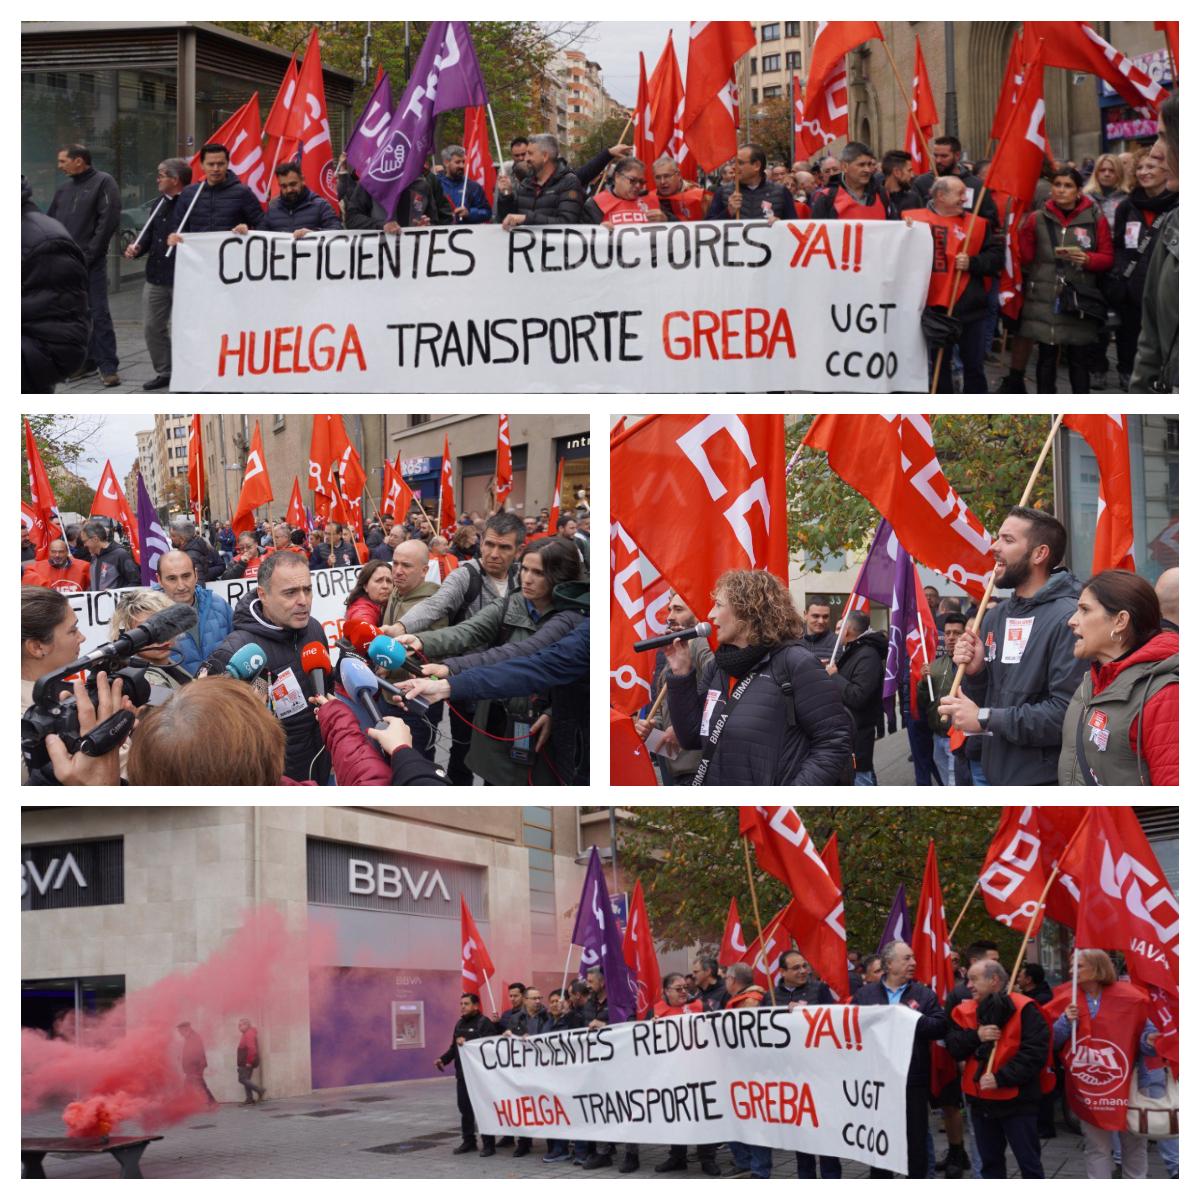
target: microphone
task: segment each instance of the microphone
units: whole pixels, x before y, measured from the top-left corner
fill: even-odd
[[[379,629],[372,623],[356,617],[343,626],[343,635],[360,654],[365,653],[368,645],[372,640],[380,635]]]
[[[180,634],[195,626],[198,621],[197,611],[188,604],[174,604],[168,608],[153,614],[137,627],[126,631],[114,641],[105,643],[85,654],[82,663],[109,657],[127,658],[146,646],[171,641]]]
[[[322,695],[326,693],[325,672],[332,672],[332,665],[327,646],[317,641],[313,641],[304,646],[301,653],[301,664],[304,671],[313,675],[315,688],[318,695]]]
[[[693,639],[702,637],[706,638],[712,634],[712,626],[706,622],[701,622],[691,628],[676,632],[670,632],[664,635],[635,642],[632,647],[636,653],[668,646],[677,640],[687,641]]]
[[[423,717],[427,716],[431,705],[425,698],[407,695],[403,690],[386,680],[377,680],[380,690],[400,699],[404,708],[412,715]]]
[[[259,644],[251,642],[242,647],[233,654],[225,668],[225,674],[248,683],[252,682],[263,672],[267,662],[265,652]]]
[[[396,639],[380,634],[373,639],[366,648],[366,655],[374,665],[392,671],[400,671],[414,678],[423,678],[420,668],[415,662],[410,661],[406,647]]]
[[[369,713],[377,729],[385,729],[386,725],[375,698],[379,688],[379,680],[361,660],[348,656],[341,656],[337,668],[340,682],[348,694],[356,699]]]

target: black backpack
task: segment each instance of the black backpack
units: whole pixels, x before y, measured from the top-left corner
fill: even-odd
[[[793,639],[778,645],[769,658],[769,667],[772,679],[788,701],[786,723],[789,728],[795,728],[798,724],[796,709],[796,699],[790,677],[785,668],[776,664],[786,649],[793,646],[801,648],[811,655],[811,652],[800,639]],[[854,717],[843,704],[841,710],[848,732],[851,752],[838,783],[842,786],[853,785],[855,769],[853,750],[855,731]]]

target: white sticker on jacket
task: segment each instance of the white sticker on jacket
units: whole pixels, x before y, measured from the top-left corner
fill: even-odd
[[[1033,616],[1025,618],[1007,618],[1005,624],[1005,633],[1001,661],[1006,664],[1019,664],[1029,640],[1034,620]]]
[[[711,718],[721,695],[720,689],[710,689],[707,693],[700,730],[700,737],[708,737]]]
[[[271,688],[271,703],[276,716],[282,719],[303,711],[307,708],[307,702],[293,669],[288,667],[276,677]]]

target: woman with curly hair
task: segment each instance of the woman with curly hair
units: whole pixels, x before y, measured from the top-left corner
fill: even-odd
[[[828,785],[845,781],[851,766],[851,730],[838,688],[815,657],[799,643],[804,628],[785,585],[766,571],[735,570],[724,573],[717,581],[709,618],[719,643],[713,661],[698,680],[686,643],[678,639],[666,650],[668,698],[676,734],[682,748],[703,751],[693,785]]]

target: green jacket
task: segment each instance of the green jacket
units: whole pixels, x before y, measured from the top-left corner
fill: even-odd
[[[1143,296],[1141,333],[1129,389],[1130,393],[1179,392],[1178,345],[1179,296],[1179,209],[1174,209],[1162,219],[1162,227],[1151,255]]]
[[[950,729],[948,721],[939,716],[938,705],[941,700],[950,694],[957,668],[948,656],[943,654],[934,659],[930,667],[930,677],[933,683],[934,698],[930,700],[928,687],[924,679],[920,682],[920,700],[928,726],[936,735],[949,736]]]
[[[1019,334],[1039,343],[1060,346],[1091,345],[1099,336],[1106,307],[1097,273],[1058,261],[1054,252],[1058,247],[1081,247],[1094,253],[1098,242],[1098,223],[1102,218],[1101,210],[1093,203],[1076,209],[1064,226],[1051,218],[1042,210],[1029,214],[1027,220],[1034,222],[1036,253],[1033,263],[1025,267],[1025,291]],[[1080,302],[1094,312],[1088,315],[1055,312],[1060,285],[1073,286]]]
[[[439,590],[440,584],[425,580],[412,592],[402,597],[393,591],[389,597],[381,621],[381,625],[389,625],[403,621],[403,615],[422,601],[432,596]],[[442,628],[445,624],[445,617],[438,622],[434,622],[433,628]]]

